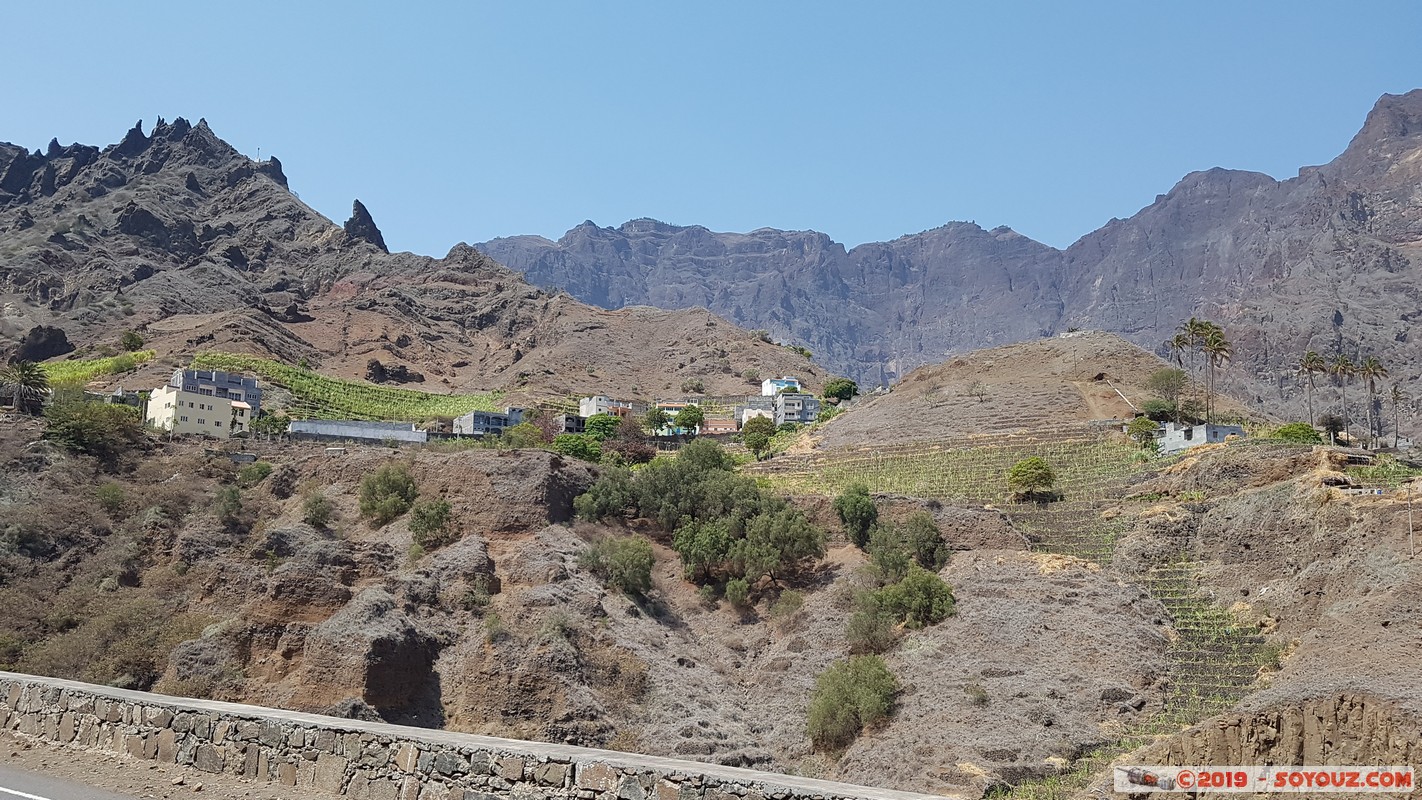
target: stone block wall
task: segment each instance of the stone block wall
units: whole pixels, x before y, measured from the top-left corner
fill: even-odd
[[[177,698],[0,671],[0,728],[74,747],[119,752],[133,758],[186,765],[205,771],[368,800],[500,800],[504,798],[574,798],[581,800],[929,800],[929,796],[665,758],[365,722],[219,702]]]

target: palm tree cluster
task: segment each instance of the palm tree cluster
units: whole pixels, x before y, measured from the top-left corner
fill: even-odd
[[[1355,377],[1364,382],[1368,391],[1367,414],[1367,446],[1372,447],[1383,426],[1380,416],[1375,416],[1381,409],[1378,387],[1379,381],[1389,376],[1389,371],[1377,357],[1370,355],[1355,361],[1343,353],[1337,353],[1329,360],[1315,351],[1307,350],[1301,358],[1297,370],[1306,380],[1310,425],[1315,423],[1312,398],[1316,388],[1314,375],[1328,374],[1337,380],[1340,391],[1344,434],[1350,436],[1351,419],[1347,396],[1348,385]],[[1393,404],[1395,429],[1398,422],[1398,408],[1406,396],[1395,383],[1389,398]],[[1395,431],[1394,444],[1398,439]]]
[[[1181,325],[1177,332],[1165,345],[1175,354],[1176,362],[1183,367],[1187,364],[1193,375],[1197,368],[1197,360],[1203,362],[1206,422],[1213,421],[1214,401],[1218,371],[1233,357],[1233,347],[1218,324],[1192,317]]]

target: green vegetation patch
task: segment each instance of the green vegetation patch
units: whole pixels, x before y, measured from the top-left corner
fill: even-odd
[[[496,411],[503,396],[502,392],[452,395],[389,387],[323,376],[313,371],[254,356],[204,350],[194,356],[191,366],[197,368],[252,373],[291,392],[295,401],[293,412],[298,415],[319,418],[366,420],[404,420],[419,421],[441,417],[456,417],[472,411]]]
[[[140,365],[152,360],[156,354],[154,350],[141,350],[108,357],[85,359],[75,359],[44,363],[40,365],[45,373],[51,387],[80,386],[102,376],[121,374],[132,371]]]

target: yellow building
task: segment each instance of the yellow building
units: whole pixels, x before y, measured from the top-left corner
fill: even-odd
[[[169,386],[153,390],[149,398],[146,415],[147,423],[157,429],[181,435],[201,435],[225,440],[233,433],[245,430],[249,421],[250,406],[243,402],[185,391]]]

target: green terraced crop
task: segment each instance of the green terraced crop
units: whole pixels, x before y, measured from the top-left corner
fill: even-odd
[[[82,385],[98,377],[131,371],[138,366],[155,358],[155,350],[146,350],[121,354],[116,356],[90,359],[78,359],[41,363],[41,367],[44,371],[52,387],[75,386]]]
[[[501,392],[483,394],[439,394],[401,388],[384,387],[362,382],[327,377],[310,370],[254,356],[204,350],[194,356],[191,367],[252,373],[291,392],[295,401],[291,410],[292,416],[333,419],[421,421],[439,417],[456,417],[475,410],[496,411],[503,396]]]

